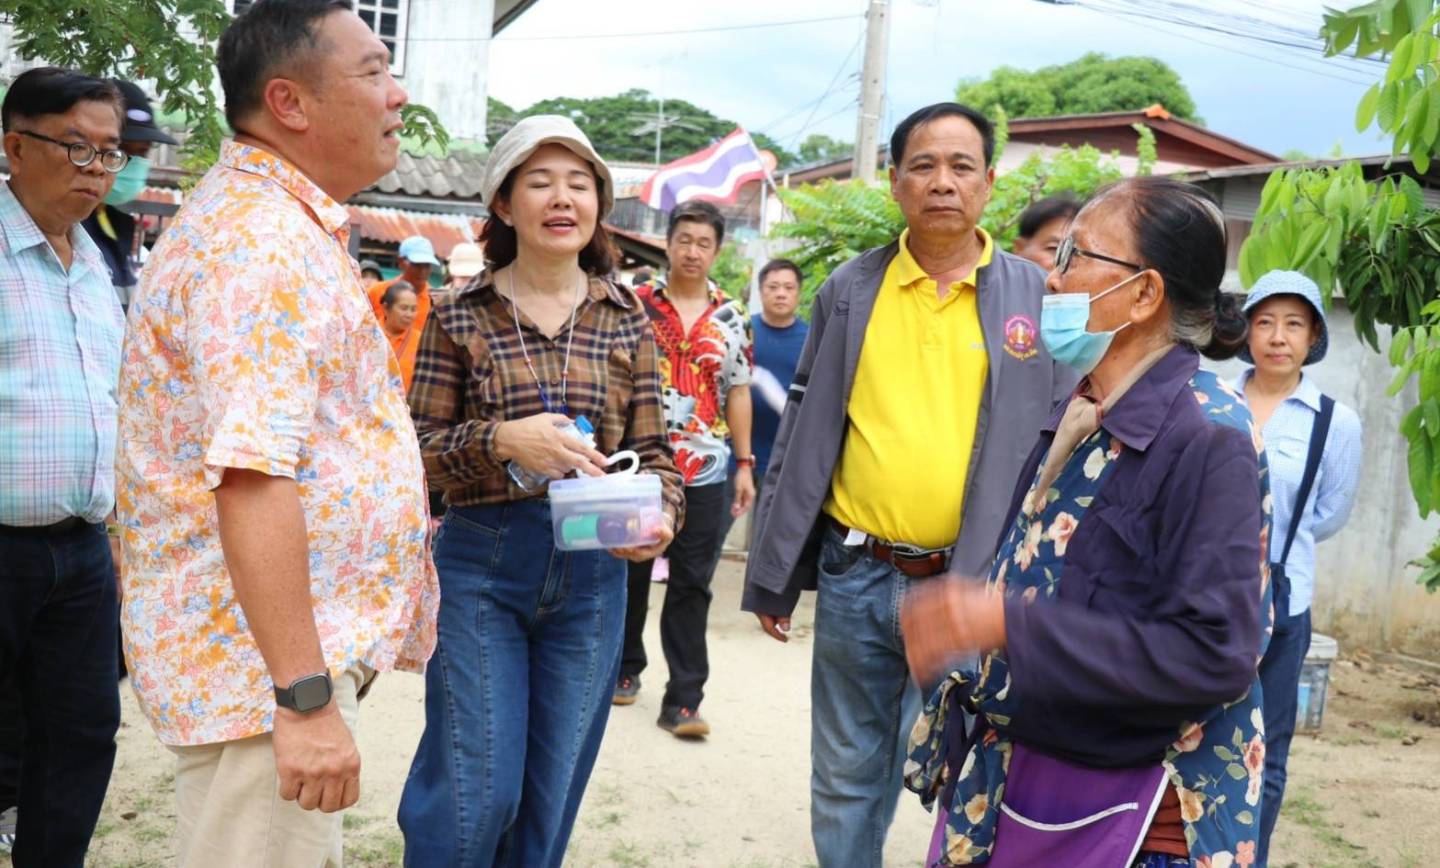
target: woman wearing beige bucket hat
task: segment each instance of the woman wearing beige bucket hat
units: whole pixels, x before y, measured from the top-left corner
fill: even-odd
[[[430,485],[442,489],[449,508],[433,542],[441,589],[438,643],[427,668],[426,725],[398,810],[408,866],[559,866],[601,741],[620,656],[627,584],[623,560],[649,560],[665,549],[681,517],[684,496],[665,433],[657,352],[647,316],[632,293],[611,281],[612,250],[600,220],[614,203],[610,172],[581,131],[565,117],[525,118],[495,144],[481,190],[491,214],[481,234],[487,269],[459,290],[438,296],[422,337],[409,398]],[[623,448],[637,452],[641,471],[660,477],[665,515],[646,546],[609,551],[558,551],[544,484],[524,489],[515,479],[603,473],[607,456]],[[584,415],[594,426],[594,449],[561,429]]]

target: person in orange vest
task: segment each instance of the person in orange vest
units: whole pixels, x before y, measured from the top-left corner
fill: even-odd
[[[387,308],[384,302],[387,291],[394,285],[405,282],[414,289],[416,296],[415,314],[409,330],[418,336],[422,333],[431,308],[431,301],[429,279],[433,268],[439,265],[432,243],[422,236],[411,236],[400,243],[398,255],[401,274],[395,278],[373,284],[366,291],[382,330],[386,329]],[[418,339],[404,345],[396,353],[407,390],[414,366]]]
[[[432,270],[440,265],[430,240],[422,236],[410,236],[400,243],[398,254],[398,262],[401,272],[396,278],[377,282],[369,286],[366,291],[377,318],[383,327],[385,320],[385,309],[381,301],[389,287],[396,282],[404,281],[416,289],[418,304],[414,326],[417,332],[422,331],[430,309],[429,281]]]

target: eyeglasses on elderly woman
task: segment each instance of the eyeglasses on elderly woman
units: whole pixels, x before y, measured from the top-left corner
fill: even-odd
[[[1077,246],[1073,236],[1068,236],[1060,242],[1055,254],[1055,268],[1062,274],[1067,273],[1075,255],[1081,256],[1130,268],[1139,271],[1145,270],[1145,266],[1084,249]]]

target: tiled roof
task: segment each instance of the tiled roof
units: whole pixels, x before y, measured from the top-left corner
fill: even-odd
[[[465,151],[453,151],[442,159],[429,155],[417,156],[401,151],[395,169],[380,179],[373,188],[385,193],[442,198],[478,199],[488,155]]]

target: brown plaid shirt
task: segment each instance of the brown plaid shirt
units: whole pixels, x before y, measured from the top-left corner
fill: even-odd
[[[497,293],[492,276],[486,271],[457,292],[434,293],[432,311],[421,336],[409,398],[429,484],[444,491],[446,503],[459,506],[506,502],[531,496],[515,486],[494,451],[494,435],[499,423],[547,411],[540,390],[526,365],[510,304]],[[683,489],[665,429],[657,349],[648,317],[633,294],[602,278],[591,278],[588,294],[576,316],[568,379],[563,398],[571,416],[584,415],[594,423],[598,451],[609,454],[623,448],[634,449],[641,457],[641,470],[661,477],[664,502],[679,528],[684,506]],[[558,412],[563,412],[561,387],[570,328],[568,322],[553,338],[545,337],[522,311],[520,323],[531,361]]]

